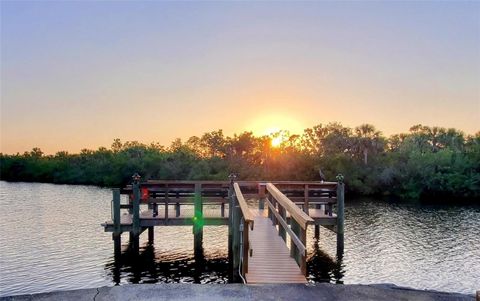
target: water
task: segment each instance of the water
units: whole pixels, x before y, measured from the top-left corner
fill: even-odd
[[[76,289],[130,283],[179,282],[212,283],[228,283],[227,226],[213,227],[204,227],[204,256],[194,256],[192,231],[191,227],[155,227],[155,245],[149,246],[145,240],[146,234],[142,235],[140,252],[137,256],[128,246],[128,234],[123,235],[122,254],[115,259],[111,234],[103,232],[100,223],[110,218],[111,191],[107,189],[84,186],[0,182],[0,230],[0,296]],[[308,279],[313,282],[354,283],[389,283],[421,289],[431,289],[472,294],[480,285],[480,206],[428,206],[409,203],[392,203],[370,200],[347,200],[345,211],[346,215],[345,251],[343,258],[337,261],[336,254],[335,234],[321,227],[321,240],[313,240],[313,229],[308,230]]]

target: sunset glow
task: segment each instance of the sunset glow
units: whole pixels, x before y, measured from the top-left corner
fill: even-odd
[[[287,131],[292,134],[301,134],[305,128],[309,127],[298,120],[284,113],[277,114],[261,115],[250,123],[246,125],[246,130],[251,131],[256,135],[261,136],[265,135],[269,136],[282,131]]]
[[[283,141],[282,142],[282,137],[280,136],[276,136],[278,137],[275,137],[271,139],[271,143],[272,147],[279,147]]]
[[[0,152],[12,154],[38,147],[50,155],[62,150],[77,153],[86,148],[108,147],[114,139],[169,145],[176,137],[184,140],[220,128],[228,135],[251,132],[256,136],[269,136],[283,129],[297,135],[316,125],[338,122],[351,128],[364,123],[374,124],[386,135],[407,132],[412,125],[421,124],[458,128],[471,135],[479,130],[480,98],[478,90],[480,41],[478,2],[347,2],[227,2],[99,1],[1,1],[1,65]]]

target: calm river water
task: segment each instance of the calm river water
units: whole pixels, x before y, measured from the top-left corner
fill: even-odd
[[[130,283],[177,282],[218,283],[228,282],[227,271],[227,226],[206,227],[204,231],[204,258],[194,258],[192,227],[156,227],[154,246],[148,246],[145,240],[146,234],[142,235],[142,247],[138,256],[131,253],[128,247],[128,235],[123,237],[123,248],[121,257],[115,260],[111,235],[104,232],[100,224],[110,218],[111,190],[84,186],[0,182],[0,296],[66,290]],[[309,229],[308,238],[309,258],[308,267],[310,281],[325,281],[337,283],[390,283],[415,288],[467,293],[471,294],[480,287],[480,206],[428,206],[404,202],[398,203],[370,200],[349,200],[347,195],[346,212],[345,254],[340,262],[335,257],[335,234],[321,227],[321,238],[317,242],[313,237],[313,229]]]

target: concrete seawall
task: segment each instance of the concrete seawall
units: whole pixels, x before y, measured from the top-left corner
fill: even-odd
[[[263,285],[219,284],[135,284],[119,286],[56,292],[28,295],[13,296],[0,298],[1,301],[13,300],[17,301],[30,300],[69,300],[84,301],[121,300],[203,300],[207,301],[226,300],[318,300],[353,300],[357,301],[368,300],[398,300],[429,301],[433,300],[446,301],[460,300],[475,301],[474,291],[471,295],[409,289],[389,284],[369,285],[337,285],[325,283],[321,284],[303,285],[299,284]]]

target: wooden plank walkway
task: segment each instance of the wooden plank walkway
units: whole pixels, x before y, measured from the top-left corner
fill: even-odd
[[[249,258],[248,271],[246,275],[247,284],[274,283],[308,283],[305,277],[301,272],[300,268],[292,257],[290,257],[290,251],[276,229],[272,224],[271,220],[266,215],[266,211],[250,209],[254,215],[254,229],[250,233],[250,241],[253,252],[252,257]]]

